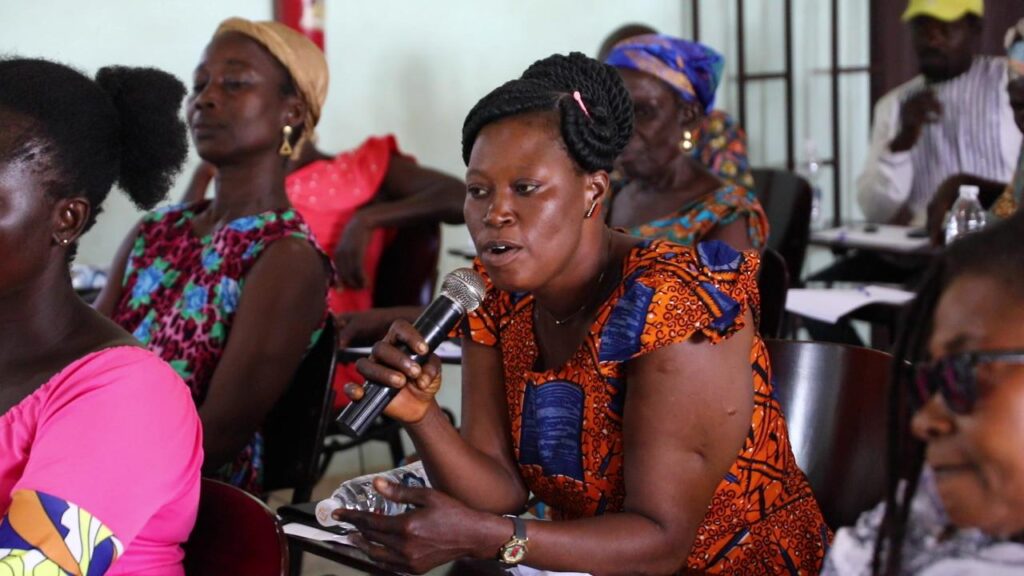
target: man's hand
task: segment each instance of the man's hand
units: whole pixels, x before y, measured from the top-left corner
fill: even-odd
[[[942,104],[937,100],[934,93],[930,90],[924,90],[903,102],[900,113],[901,125],[899,133],[890,143],[890,151],[895,152],[903,152],[911,149],[917,142],[925,125],[937,122],[941,119],[943,112]]]

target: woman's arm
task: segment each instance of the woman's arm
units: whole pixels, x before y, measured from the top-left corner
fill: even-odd
[[[465,186],[461,181],[438,171],[420,166],[411,160],[398,154],[393,154],[383,181],[372,202],[359,209],[345,227],[333,256],[343,282],[347,287],[362,288],[365,284],[363,261],[373,231],[378,228],[407,226],[422,223],[439,223],[460,224],[464,221],[462,211],[465,194]]]
[[[749,235],[747,221],[746,217],[741,217],[723,226],[719,225],[712,229],[703,240],[716,240],[723,241],[737,251],[752,250],[756,248],[751,241]]]
[[[208,395],[199,410],[204,430],[205,471],[214,471],[235,457],[261,425],[266,415],[285,391],[309,345],[311,336],[324,318],[327,275],[321,256],[303,239],[284,238],[273,243],[257,261],[245,278],[245,284],[224,352],[211,379]]]
[[[395,343],[404,343],[412,350],[425,350],[422,338],[408,322],[399,321],[393,324],[386,337],[375,345],[370,359],[362,359],[357,364],[359,371],[369,380],[404,388],[385,410],[386,414],[404,423],[431,480],[432,485],[474,508],[498,514],[522,512],[528,493],[513,459],[500,350],[463,339],[462,371],[463,376],[461,433],[455,430],[433,398],[440,387],[440,364],[435,356],[421,369],[396,347]],[[361,393],[350,394],[358,399]]]
[[[92,307],[108,318],[112,317],[122,293],[125,269],[132,249],[137,238],[140,224],[136,224],[125,237],[118,249],[107,275],[107,281],[94,302]]]
[[[529,550],[525,562],[532,567],[548,570],[589,572],[595,574],[668,574],[682,569],[715,490],[739,454],[750,426],[754,400],[749,356],[754,332],[751,313],[745,314],[746,327],[715,346],[699,339],[658,349],[629,363],[624,422],[626,499],[623,512],[568,522],[528,522]],[[358,526],[368,540],[385,546],[364,545],[371,558],[393,568],[418,572],[463,555],[492,559],[513,531],[510,520],[470,509],[441,494],[429,490],[380,486],[388,497],[418,502],[418,510],[394,518],[346,511],[337,516]]]
[[[186,190],[181,199],[181,203],[195,203],[205,199],[207,189],[210,182],[216,174],[216,167],[205,161],[201,161],[194,172]]]

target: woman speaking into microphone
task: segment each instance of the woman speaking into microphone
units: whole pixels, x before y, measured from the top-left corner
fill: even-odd
[[[424,354],[428,346],[408,322],[397,322],[358,369],[369,380],[402,389],[385,412],[406,425],[436,490],[401,487],[378,480],[376,487],[386,498],[416,505],[415,511],[394,517],[338,509],[334,517],[358,526],[367,555],[388,568],[418,573],[460,557],[495,558],[507,564],[559,571],[668,574],[684,569],[721,573],[817,572],[831,535],[790,448],[784,420],[773,396],[766,348],[755,333],[757,256],[714,241],[688,248],[662,241],[645,241],[609,230],[600,214],[612,164],[632,135],[632,102],[615,69],[576,53],[547,57],[483,98],[470,112],[463,127],[463,157],[467,164],[464,215],[479,256],[476,266],[489,290],[483,303],[463,324],[463,427],[455,431],[433,398],[441,385],[439,360],[418,367],[399,346]],[[503,516],[522,512],[531,492],[553,509],[555,521],[527,521]],[[349,395],[359,399],[363,389],[350,384]]]

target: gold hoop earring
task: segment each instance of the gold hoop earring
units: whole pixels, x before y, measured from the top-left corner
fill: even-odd
[[[683,133],[683,137],[679,144],[679,148],[682,152],[687,153],[691,152],[694,148],[695,144],[693,132],[689,130],[685,130]]]
[[[585,215],[585,219],[590,219],[593,215],[597,206],[597,200],[594,200],[588,209]]]
[[[293,149],[290,140],[293,129],[290,125],[285,125],[282,129],[283,136],[281,145],[279,149],[279,155],[286,157],[290,157],[293,153]]]

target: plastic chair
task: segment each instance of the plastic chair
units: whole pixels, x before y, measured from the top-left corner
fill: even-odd
[[[436,284],[441,242],[440,227],[436,224],[423,224],[399,229],[393,239],[384,249],[378,267],[373,298],[375,307],[428,305],[432,299]],[[394,467],[400,466],[406,455],[401,435],[401,424],[382,416],[362,438],[351,439],[343,435],[334,425],[335,419],[331,419],[320,468],[321,475],[326,471],[333,456],[339,452],[357,447],[371,441],[387,442]]]
[[[335,363],[335,330],[332,317],[328,316],[328,320],[317,341],[304,358],[287,390],[268,415],[262,428],[264,439],[264,491],[270,491],[288,488],[294,489],[292,503],[309,502],[313,488],[320,476],[319,465],[328,423],[332,418],[331,410],[333,398],[332,382]]]
[[[791,283],[795,286],[801,285],[801,276],[810,235],[810,225],[812,194],[811,185],[798,175],[784,170],[756,168],[752,172],[755,182],[755,190],[768,218],[770,229],[767,246],[781,254],[785,261],[790,275]]]
[[[884,459],[886,452],[886,415],[887,391],[892,357],[886,353],[870,349],[823,342],[806,342],[783,340],[767,340],[776,394],[786,418],[792,446],[798,463],[807,476],[826,520],[834,528],[853,524],[860,513],[876,505],[884,496],[886,481]]]
[[[760,296],[760,315],[758,327],[760,335],[764,338],[778,338],[782,336],[784,324],[786,299],[789,286],[789,276],[786,263],[782,256],[776,251],[767,247],[762,255],[761,264],[758,279],[758,285]]]
[[[284,576],[288,574],[289,558],[287,538],[275,514],[260,500],[240,489],[215,480],[203,478],[197,520],[190,536],[184,547],[184,566],[186,576],[221,576],[225,574],[245,574],[249,576]]]

